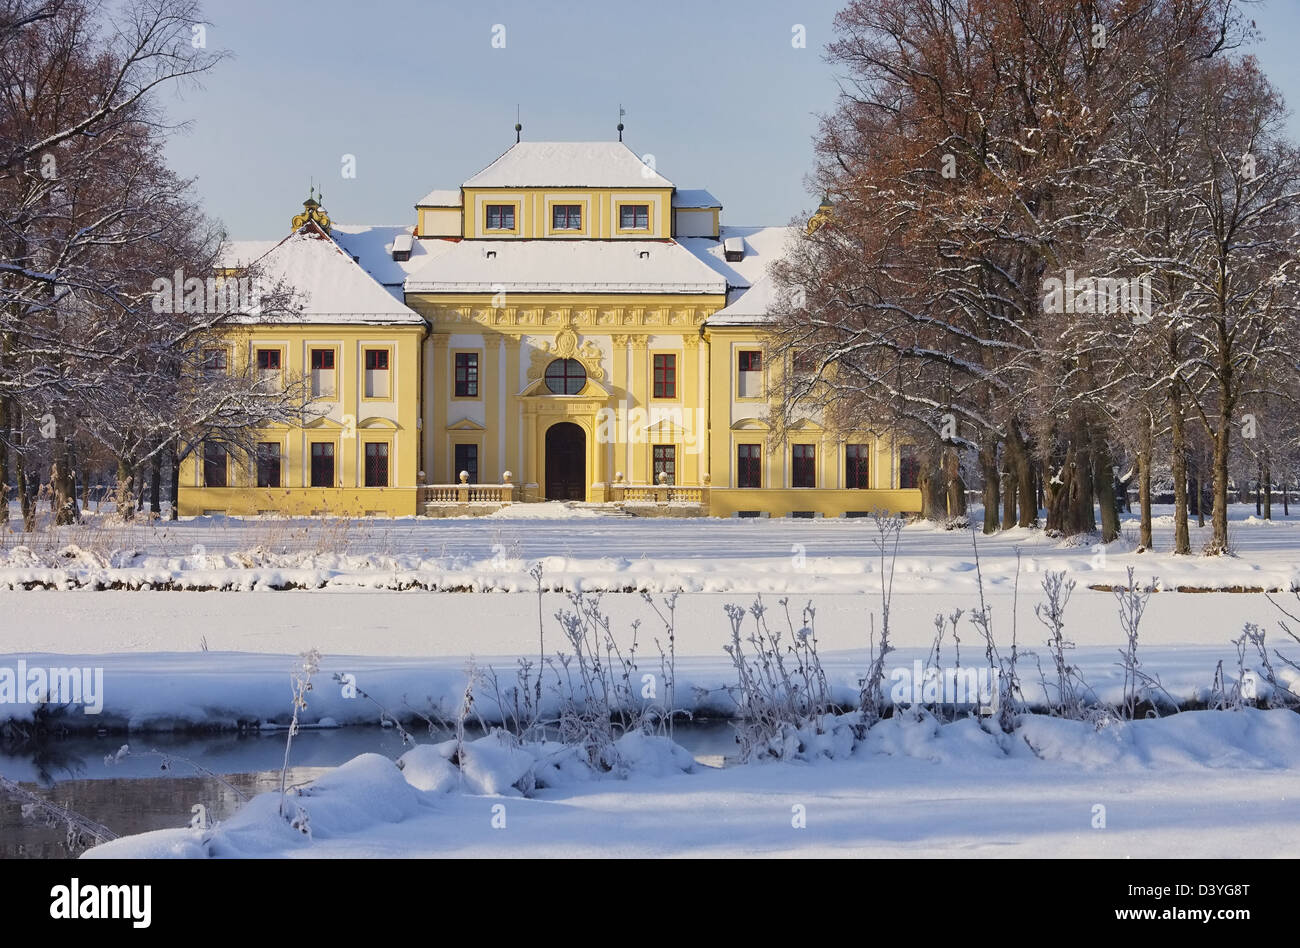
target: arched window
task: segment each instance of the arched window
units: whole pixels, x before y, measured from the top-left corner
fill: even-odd
[[[557,359],[548,365],[545,374],[545,381],[548,389],[554,394],[575,395],[582,391],[587,379],[585,368],[580,361],[573,359]]]

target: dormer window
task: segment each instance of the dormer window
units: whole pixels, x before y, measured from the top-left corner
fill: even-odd
[[[488,204],[486,208],[486,219],[485,230],[508,230],[513,231],[515,227],[515,204]]]
[[[580,231],[582,227],[582,205],[554,205],[552,209],[552,230],[567,230]]]
[[[622,204],[619,209],[620,219],[620,228],[624,230],[649,230],[649,204]]]

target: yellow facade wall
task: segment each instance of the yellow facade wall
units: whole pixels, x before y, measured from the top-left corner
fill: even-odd
[[[671,237],[673,232],[671,198],[672,188],[464,188],[462,234],[466,238],[517,238],[662,239]],[[556,204],[573,204],[583,207],[580,230],[552,230],[551,207]],[[619,204],[645,204],[649,206],[649,227],[644,230],[621,229],[617,210]],[[486,208],[488,204],[516,205],[515,228],[507,230],[486,229]]]
[[[787,516],[796,511],[811,511],[827,516],[841,516],[847,511],[886,511],[896,513],[918,513],[921,508],[920,490],[897,488],[896,445],[891,435],[871,432],[832,432],[810,421],[788,427],[781,435],[775,434],[769,420],[778,416],[777,371],[759,326],[722,327],[706,327],[709,390],[708,395],[709,436],[708,463],[711,482],[711,514],[728,517],[741,510],[766,512],[769,516]],[[744,397],[738,387],[738,352],[751,349],[763,353],[765,387],[760,397]],[[845,488],[845,447],[848,443],[869,445],[869,489]],[[739,488],[736,467],[737,449],[740,444],[761,444],[762,472],[759,488]],[[815,446],[815,488],[792,487],[792,446],[807,443]]]
[[[303,416],[309,420],[299,425],[274,425],[255,431],[256,440],[280,444],[281,480],[280,488],[257,488],[255,459],[231,456],[228,461],[226,487],[209,487],[204,483],[202,459],[197,451],[181,462],[179,512],[183,516],[217,513],[248,515],[269,512],[297,514],[327,513],[358,516],[370,512],[391,516],[415,514],[420,454],[419,419],[422,345],[427,331],[422,325],[378,325],[370,326],[287,323],[242,327],[227,334],[228,364],[237,372],[247,366],[260,348],[280,349],[282,382],[309,378],[311,349],[335,350],[334,395],[308,400]],[[365,391],[364,352],[370,348],[389,352],[388,391],[370,398]],[[317,441],[334,444],[334,487],[310,487],[310,445]],[[364,445],[371,441],[388,445],[388,487],[364,487]]]
[[[811,511],[826,517],[843,517],[849,512],[868,513],[876,510],[894,513],[919,513],[921,509],[921,494],[918,490],[779,489],[741,489],[715,488],[710,491],[710,515],[718,517],[732,517],[743,511],[760,511],[772,517],[785,517],[797,512]]]
[[[453,237],[461,235],[461,208],[420,208],[419,213],[419,225],[416,236],[427,237]]]

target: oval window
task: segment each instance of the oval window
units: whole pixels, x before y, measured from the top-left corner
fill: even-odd
[[[554,394],[573,395],[580,393],[585,385],[587,376],[583,364],[576,359],[560,359],[549,363],[545,373],[545,381],[548,389]]]

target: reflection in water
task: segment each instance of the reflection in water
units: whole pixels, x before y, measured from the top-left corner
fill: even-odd
[[[209,822],[227,819],[239,808],[239,796],[220,780],[198,774],[187,760],[211,771],[249,797],[278,788],[284,749],[284,731],[248,734],[111,736],[53,739],[17,747],[0,747],[0,774],[49,799],[123,835],[187,826],[195,803],[205,806]],[[369,751],[395,759],[405,751],[397,731],[364,726],[325,730],[303,730],[294,739],[289,784],[310,781],[328,769]],[[67,858],[78,855],[67,848],[64,828],[22,816],[22,805],[0,792],[0,858]],[[725,756],[735,753],[734,730],[727,722],[699,722],[675,728],[675,738],[705,766],[721,766]],[[448,732],[430,734],[416,733],[419,741],[438,742],[455,736]],[[128,742],[133,753],[112,764],[104,761]],[[162,757],[144,754],[156,750]]]

